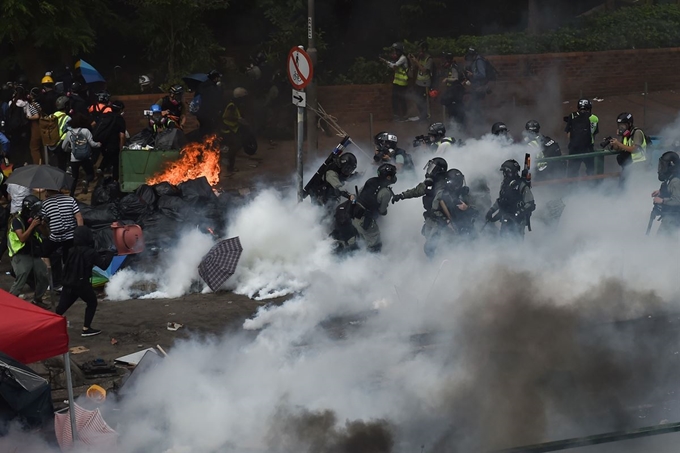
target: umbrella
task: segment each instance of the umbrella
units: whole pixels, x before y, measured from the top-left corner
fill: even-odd
[[[108,268],[104,270],[95,265],[93,268],[93,273],[91,281],[93,287],[98,287],[102,286],[108,282],[115,273],[119,270],[127,256],[128,255],[117,255],[113,257],[113,258]]]
[[[74,403],[76,423],[77,437],[84,445],[106,449],[117,446],[118,434],[109,426],[103,418],[99,409],[92,410],[88,410]],[[68,410],[55,413],[55,431],[58,443],[62,450],[67,450],[73,448],[73,438],[71,428],[69,421],[69,412]]]
[[[185,83],[187,85],[188,89],[195,92],[199,85],[207,80],[208,80],[208,75],[204,73],[197,73],[193,74],[183,77],[182,79]]]
[[[242,247],[240,243],[239,237],[236,237],[224,240],[213,246],[202,260],[199,266],[199,275],[213,291],[217,291],[234,272],[242,251]]]
[[[80,66],[80,71],[82,76],[86,83],[105,82],[105,80],[103,77],[93,66],[81,59],[79,60]]]
[[[46,165],[38,165],[32,164],[24,166],[13,171],[13,172],[7,180],[7,184],[11,183],[31,189],[36,189],[59,190],[70,187],[72,183],[72,177],[59,168]]]

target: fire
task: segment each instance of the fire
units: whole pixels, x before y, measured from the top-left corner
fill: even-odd
[[[151,185],[166,182],[176,185],[188,180],[199,178],[205,176],[212,187],[216,186],[219,181],[220,165],[220,141],[215,135],[207,137],[202,143],[191,143],[182,148],[180,152],[180,159],[174,162],[168,163],[166,168],[161,172],[147,179],[147,184]]]

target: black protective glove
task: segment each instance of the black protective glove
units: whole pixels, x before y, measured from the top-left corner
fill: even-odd
[[[391,201],[392,203],[393,204],[399,201],[404,199],[404,198],[403,194],[396,194],[394,195],[393,196]]]
[[[494,220],[493,216],[494,212],[494,210],[493,209],[489,209],[486,214],[485,218],[487,222],[493,222]]]

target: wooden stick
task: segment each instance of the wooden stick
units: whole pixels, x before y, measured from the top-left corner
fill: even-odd
[[[168,355],[160,345],[157,345],[157,349],[162,353],[164,357],[167,357]]]

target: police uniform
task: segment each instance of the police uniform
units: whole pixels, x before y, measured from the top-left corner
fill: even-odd
[[[433,212],[438,216],[444,219],[444,223],[439,226],[440,230],[447,239],[455,241],[465,238],[470,239],[477,235],[474,229],[474,221],[477,215],[477,211],[468,192],[463,192],[461,189],[453,192],[445,188],[438,191],[434,199],[433,206]],[[452,218],[450,223],[451,227],[446,224],[448,220],[441,206],[441,202],[443,202]],[[464,203],[469,207],[464,211],[458,208],[461,203]]]
[[[501,236],[506,236],[517,235],[524,238],[525,229],[529,224],[529,219],[531,214],[535,208],[535,200],[529,184],[523,179],[519,177],[508,181],[506,180],[502,181],[499,197],[492,206],[491,210],[499,212],[499,219],[501,223],[500,232]]]
[[[429,257],[433,256],[437,246],[441,232],[441,227],[446,225],[446,219],[443,213],[434,209],[436,195],[441,189],[446,182],[446,178],[441,178],[432,183],[426,182],[421,182],[416,187],[407,190],[401,193],[401,198],[405,199],[414,198],[422,198],[423,206],[425,210],[423,214],[424,218],[424,223],[420,233],[425,237],[424,253]]]
[[[536,159],[541,159],[545,157],[557,157],[562,155],[561,150],[556,141],[549,137],[539,134],[527,141],[527,145],[536,149]],[[549,179],[556,179],[565,177],[566,169],[566,162],[552,162],[549,164],[545,162],[538,162],[537,167],[538,171],[536,175],[538,179],[542,180]]]
[[[361,238],[365,241],[368,251],[380,252],[382,245],[379,227],[377,223],[377,217],[387,215],[387,209],[393,195],[392,191],[389,187],[390,181],[376,177],[367,180],[356,201],[353,214],[352,224]]]
[[[661,223],[657,234],[669,234],[678,232],[680,229],[680,179],[677,175],[673,175],[661,184],[658,196],[664,200],[661,206]]]

